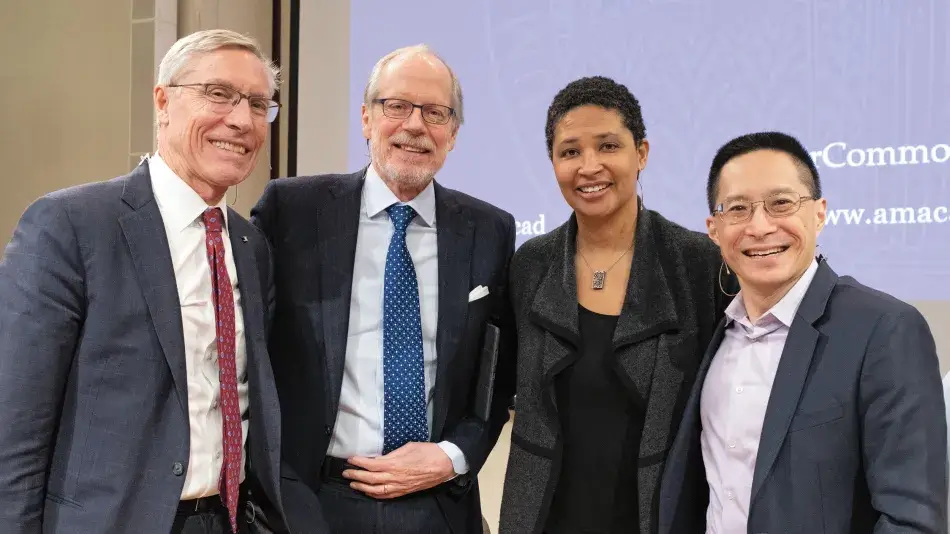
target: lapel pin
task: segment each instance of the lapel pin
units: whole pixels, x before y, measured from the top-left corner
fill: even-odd
[[[248,237],[246,236],[241,236],[241,238],[242,242],[247,243],[248,241]]]

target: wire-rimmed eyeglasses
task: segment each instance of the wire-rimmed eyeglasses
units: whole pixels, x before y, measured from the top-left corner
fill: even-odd
[[[809,200],[815,200],[810,196],[802,196],[794,192],[780,192],[769,195],[762,201],[752,201],[740,199],[729,200],[716,206],[714,213],[731,225],[745,222],[751,219],[758,204],[762,204],[766,212],[772,217],[781,218],[790,216],[798,212],[803,202]]]
[[[281,104],[263,96],[243,94],[235,89],[224,85],[205,83],[188,84],[168,85],[170,87],[192,88],[200,91],[205,99],[217,107],[213,110],[219,113],[228,113],[239,104],[242,99],[247,99],[252,114],[257,117],[265,118],[268,123],[274,122]]]
[[[446,106],[435,104],[414,104],[406,100],[393,98],[374,99],[374,102],[382,106],[384,115],[390,118],[403,120],[409,118],[416,107],[421,110],[422,117],[425,122],[436,125],[445,125],[455,113],[454,109]]]

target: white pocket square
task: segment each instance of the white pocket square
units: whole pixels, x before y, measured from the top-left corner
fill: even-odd
[[[471,302],[482,298],[488,295],[489,291],[487,287],[483,286],[478,286],[470,292],[468,301]]]

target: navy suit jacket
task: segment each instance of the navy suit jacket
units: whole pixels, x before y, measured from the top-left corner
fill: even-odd
[[[188,466],[190,440],[184,339],[177,288],[165,228],[152,192],[147,161],[126,176],[58,191],[40,198],[25,211],[0,263],[0,532],[5,533],[168,533],[172,526]],[[263,234],[235,212],[229,211],[229,233],[241,290],[246,336],[250,404],[248,454],[250,472],[272,505],[280,506],[279,470],[280,420],[278,401],[266,345],[266,316],[271,285],[270,251]]]
[[[282,475],[285,479],[285,508],[319,508],[315,497],[321,485],[321,470],[336,420],[343,377],[352,281],[365,170],[352,174],[285,178],[271,181],[252,213],[252,222],[263,229],[274,249],[277,299],[270,349],[281,402],[284,430]],[[437,368],[431,441],[451,440],[464,453],[471,471],[435,489],[443,513],[456,534],[482,531],[477,475],[509,417],[508,411],[514,391],[515,336],[511,309],[507,296],[508,268],[514,249],[514,219],[510,214],[481,201],[435,183],[438,260]],[[499,326],[502,336],[491,414],[486,423],[475,416],[473,406],[482,332],[487,321]],[[487,297],[468,303],[468,293],[481,284],[490,289]],[[310,521],[307,516],[292,514],[287,518],[292,526]]]
[[[940,373],[934,340],[926,321],[914,307],[859,283],[850,277],[840,277],[822,260],[791,326],[770,394],[754,471],[747,533],[785,534],[946,533],[948,528],[947,426]],[[702,363],[661,483],[660,534],[705,534],[705,516],[709,497],[701,449],[700,397],[706,374],[723,338],[725,321],[721,322]]]

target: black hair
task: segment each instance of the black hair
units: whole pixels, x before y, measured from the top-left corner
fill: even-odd
[[[555,128],[565,114],[576,108],[587,105],[593,105],[618,112],[622,118],[624,126],[630,131],[638,147],[645,138],[646,131],[639,102],[626,86],[618,83],[608,77],[594,76],[579,79],[571,82],[557,93],[548,109],[545,132],[548,156],[552,158],[553,141]]]
[[[726,164],[733,159],[758,150],[773,150],[785,153],[792,157],[800,172],[800,179],[808,188],[812,197],[816,199],[821,197],[820,177],[815,163],[803,144],[794,137],[785,133],[772,131],[747,134],[734,138],[720,148],[714,158],[709,172],[707,184],[707,200],[710,213],[714,211],[721,171]]]

